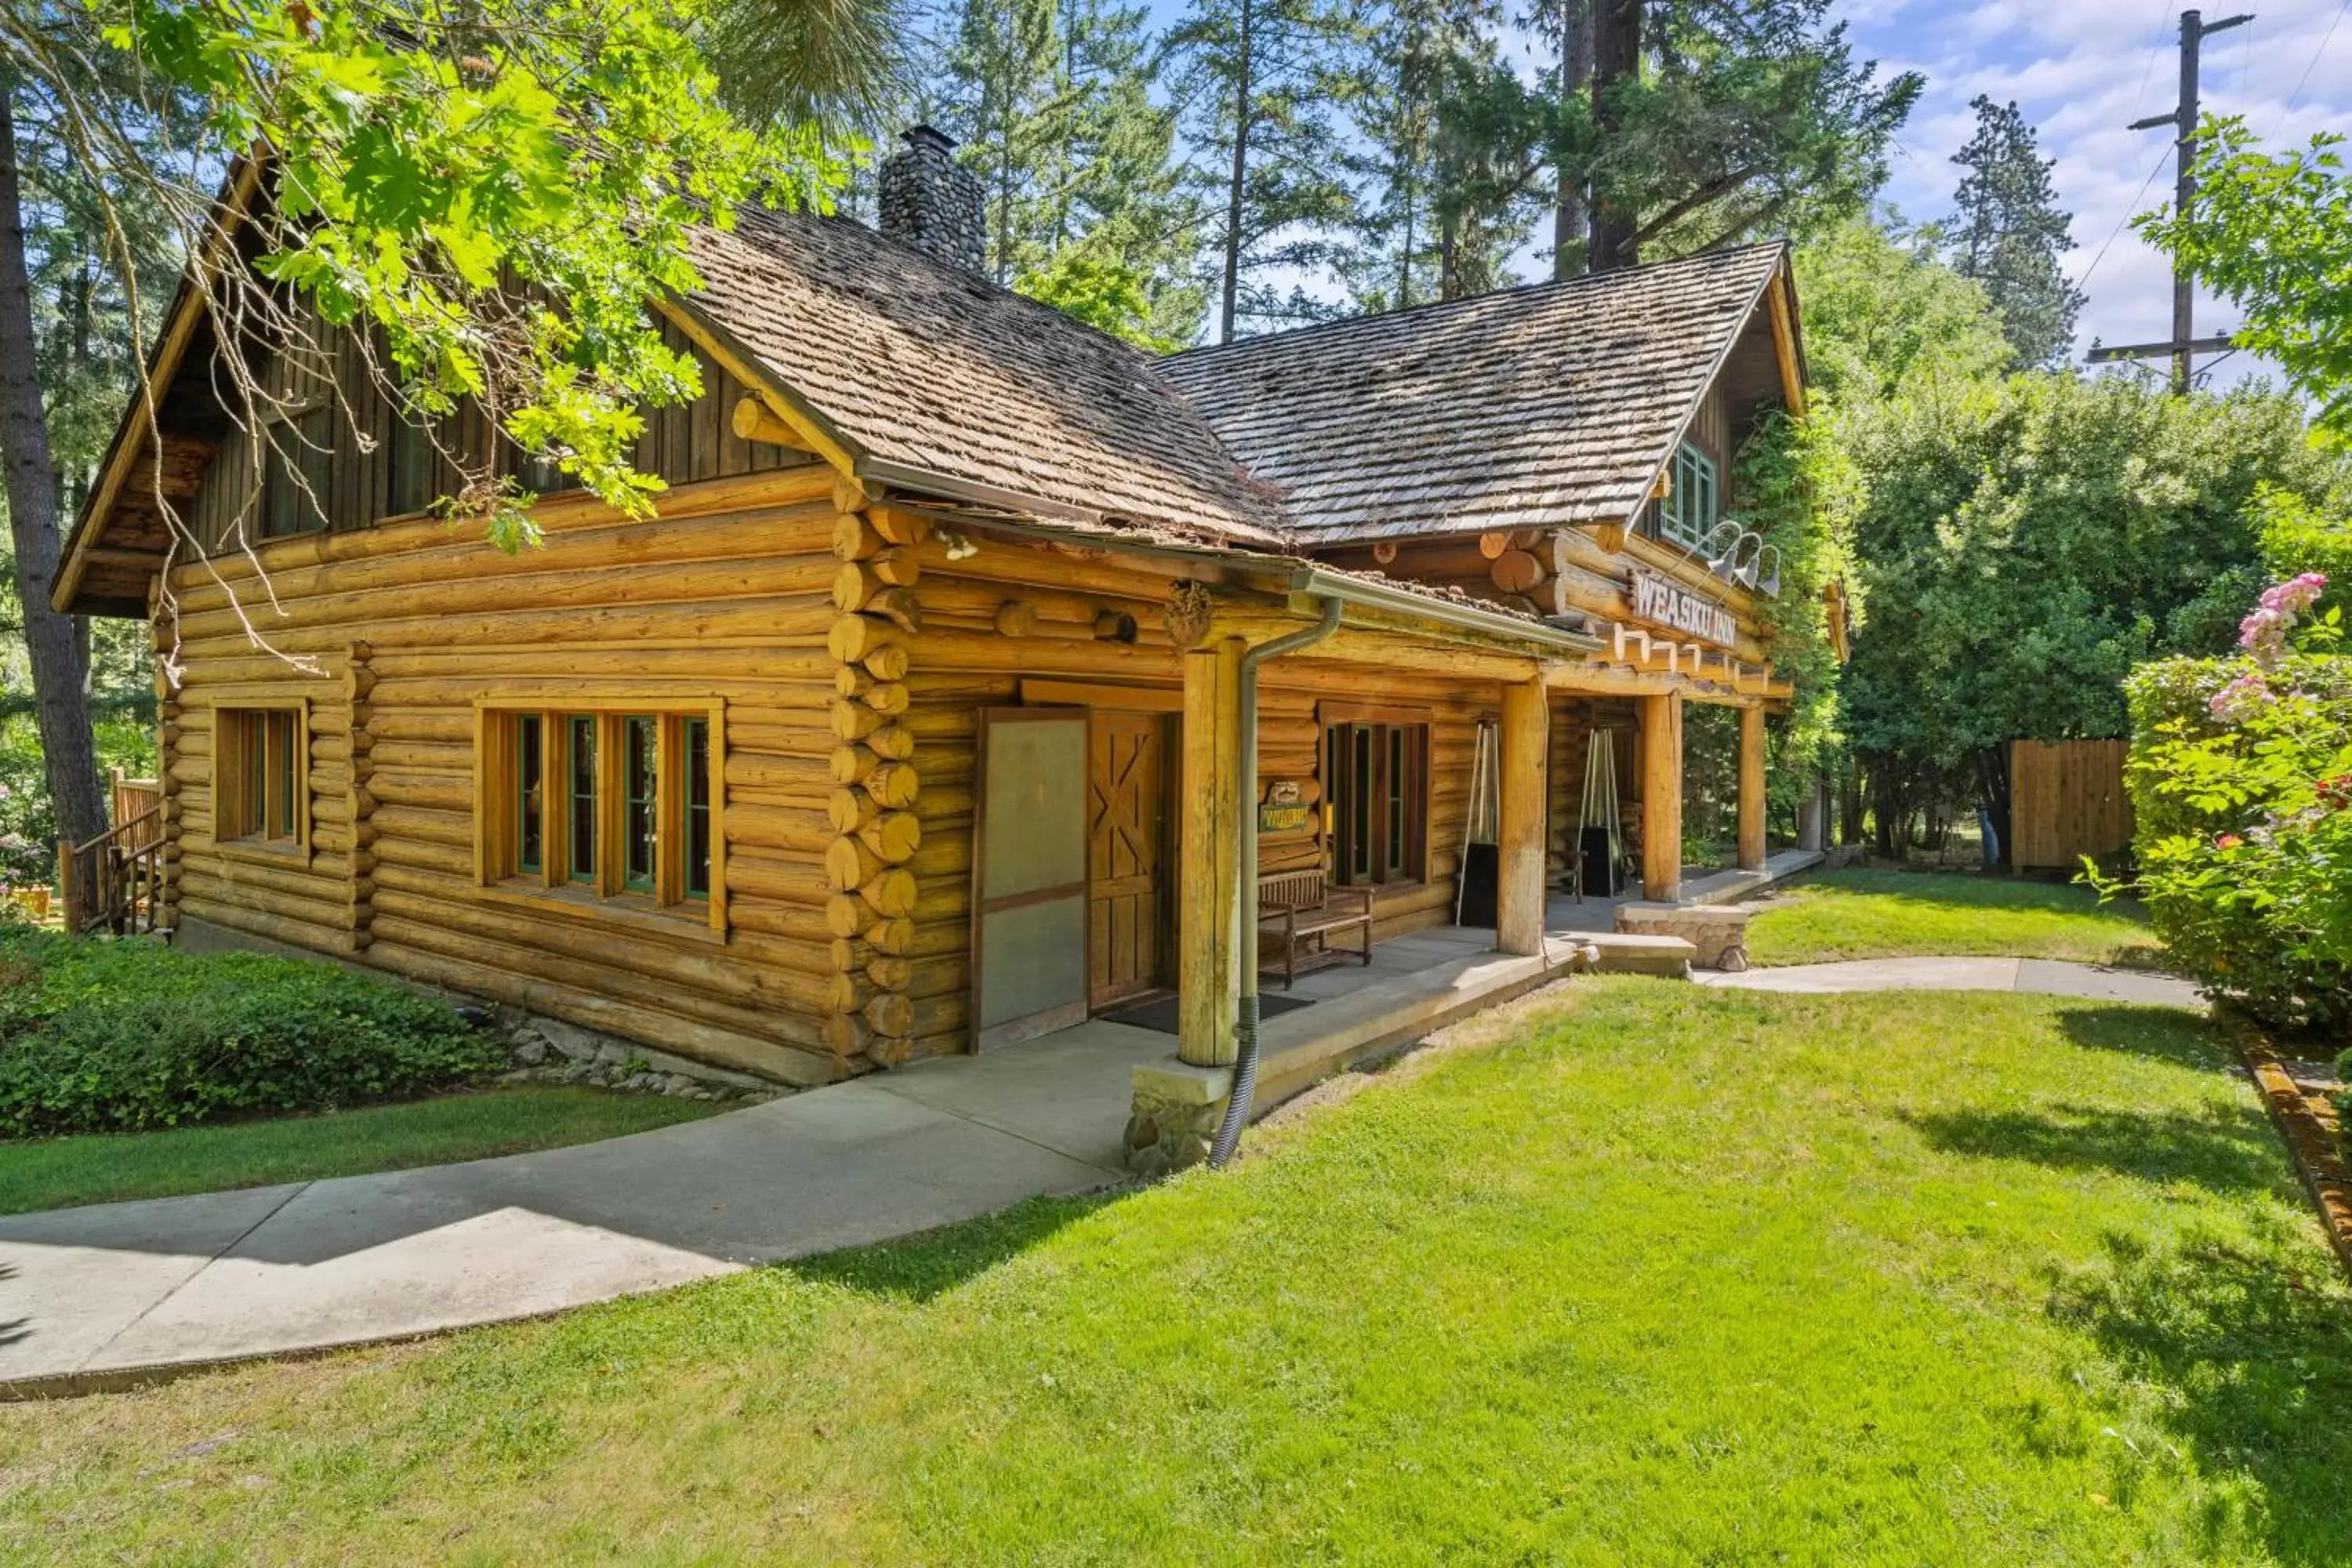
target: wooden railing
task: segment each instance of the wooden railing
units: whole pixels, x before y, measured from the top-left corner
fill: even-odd
[[[77,910],[71,922],[79,932],[106,929],[120,936],[156,931],[162,909],[163,805],[159,795],[155,803],[136,816],[120,820],[115,827],[80,845],[61,846],[60,882],[68,889],[79,888],[90,893],[89,900]]]
[[[163,797],[161,779],[136,779],[126,777],[122,770],[113,769],[110,775],[111,808],[109,820],[119,825],[126,825],[137,820],[147,820],[144,836],[136,842],[141,846],[161,839],[163,823],[159,812]]]

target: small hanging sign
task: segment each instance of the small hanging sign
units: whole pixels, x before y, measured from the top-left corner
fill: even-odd
[[[1258,809],[1258,828],[1261,834],[1304,830],[1309,824],[1309,808],[1302,800],[1302,790],[1296,781],[1279,780],[1272,783],[1266,790],[1266,797]]]
[[[1633,616],[1728,649],[1736,646],[1738,629],[1734,616],[1721,602],[1694,591],[1657,574],[1637,567],[1631,572],[1631,598]]]

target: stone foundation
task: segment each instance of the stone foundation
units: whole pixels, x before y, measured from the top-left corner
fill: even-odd
[[[635,1093],[658,1093],[693,1100],[750,1104],[777,1098],[793,1090],[761,1079],[698,1062],[567,1023],[507,1007],[492,1012],[492,1026],[511,1043],[516,1067],[504,1077],[509,1081],[583,1084]]]
[[[1232,1073],[1229,1068],[1203,1068],[1171,1060],[1136,1067],[1134,1070],[1130,1117],[1123,1139],[1128,1168],[1146,1179],[1154,1179],[1205,1162],[1230,1097]]]
[[[1745,944],[1745,928],[1758,907],[1750,904],[1686,905],[1650,902],[1632,902],[1617,906],[1614,915],[1615,931],[1628,934],[1677,937],[1691,943],[1696,951],[1693,962],[1696,967],[1738,973],[1748,968]]]

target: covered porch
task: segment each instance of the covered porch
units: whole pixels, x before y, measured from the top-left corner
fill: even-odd
[[[1262,996],[1304,1002],[1263,1022],[1255,1114],[1261,1115],[1336,1073],[1395,1052],[1452,1024],[1587,968],[1597,945],[1600,970],[1678,976],[1688,969],[1690,946],[1674,938],[1628,937],[1612,931],[1608,912],[1618,900],[1580,900],[1556,895],[1548,900],[1539,951],[1524,954],[1498,952],[1495,928],[1436,926],[1377,942],[1370,966],[1337,965],[1302,975],[1287,991],[1270,979]],[[1187,1163],[1187,1141],[1204,1148],[1232,1087],[1230,1064],[1194,1064],[1180,1058],[1177,1036],[1098,1016],[987,1053],[936,1058],[889,1075],[897,1091],[1097,1166],[1154,1175]],[[1690,890],[1738,898],[1814,865],[1817,855],[1784,850],[1756,874],[1717,873]]]

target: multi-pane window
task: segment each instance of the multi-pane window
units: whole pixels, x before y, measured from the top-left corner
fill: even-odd
[[[1326,727],[1324,769],[1329,812],[1332,880],[1346,886],[1418,881],[1424,876],[1427,798],[1427,724],[1423,722],[1354,721],[1332,723]]]
[[[1717,468],[1712,459],[1696,446],[1685,442],[1679,447],[1669,469],[1669,493],[1656,503],[1656,531],[1661,539],[1692,549],[1698,549],[1720,519]]]
[[[308,843],[306,728],[300,708],[216,710],[215,812],[216,839],[285,851],[299,850]]]
[[[707,711],[652,712],[617,709],[591,711],[485,711],[484,875],[492,883],[571,890],[601,899],[667,906],[706,903],[713,895],[714,792],[713,722]]]
[[[267,444],[259,521],[261,536],[267,540],[286,537],[325,528],[334,428],[334,410],[322,405],[263,426]]]

